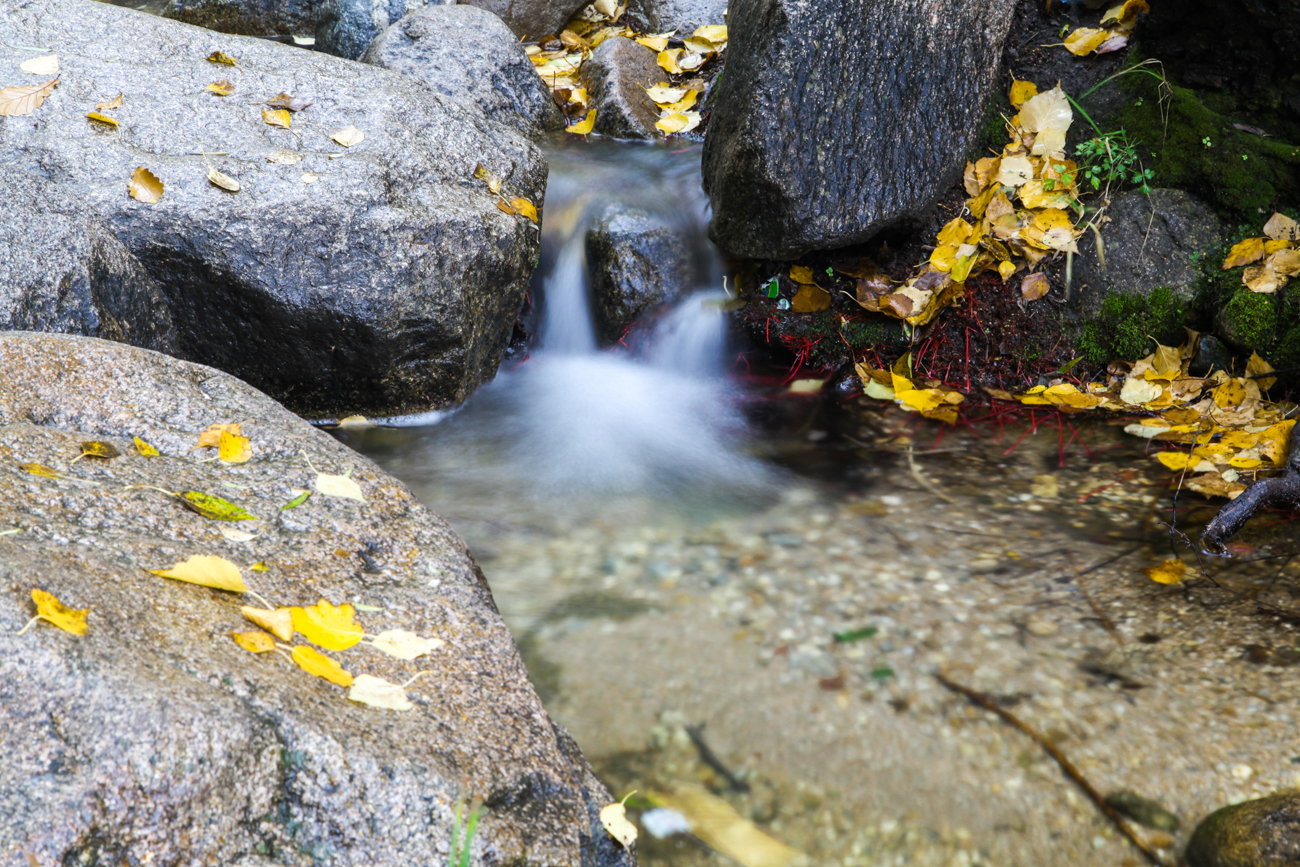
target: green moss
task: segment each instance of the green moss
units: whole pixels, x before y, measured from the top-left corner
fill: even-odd
[[[1278,369],[1294,370],[1300,367],[1300,323],[1290,327],[1270,350],[1269,355],[1265,357]]]
[[[1159,287],[1146,296],[1134,293],[1115,292],[1105,298],[1097,317],[1084,325],[1078,348],[1092,363],[1102,364],[1117,358],[1131,361],[1154,352],[1153,340],[1168,345],[1178,345],[1184,338],[1183,326],[1187,318],[1186,308],[1169,287]]]
[[[1219,328],[1224,337],[1230,344],[1265,354],[1271,348],[1277,332],[1278,320],[1277,302],[1273,296],[1255,293],[1241,285],[1219,315]]]
[[[1155,82],[1147,76],[1128,76],[1121,81],[1125,94],[1122,106],[1107,126],[1126,129],[1130,138],[1141,142],[1140,154],[1145,164],[1155,172],[1154,184],[1164,187],[1178,187],[1190,190],[1215,206],[1222,213],[1255,222],[1271,213],[1274,203],[1295,201],[1300,193],[1300,145],[1251,134],[1234,128],[1233,122],[1249,124],[1260,122],[1253,116],[1240,114],[1232,98],[1216,94],[1202,94],[1176,85],[1169,103],[1167,123],[1162,114]]]

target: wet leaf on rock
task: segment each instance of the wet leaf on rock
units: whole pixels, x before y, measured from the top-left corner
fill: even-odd
[[[251,459],[252,451],[249,438],[227,430],[222,430],[218,437],[218,455],[220,460],[227,463],[237,464],[246,462]]]
[[[1169,559],[1156,566],[1142,570],[1149,578],[1157,583],[1168,585],[1173,585],[1182,583],[1186,570],[1186,566],[1180,559]]]
[[[59,74],[60,68],[57,54],[53,54],[29,59],[20,64],[20,70],[32,74],[46,76]]]
[[[235,642],[243,649],[252,653],[259,654],[275,650],[276,643],[273,637],[265,632],[254,630],[240,633],[230,633]]]
[[[512,197],[508,203],[514,212],[525,217],[534,223],[538,223],[538,215],[535,206],[528,200],[521,197]]]
[[[206,59],[211,62],[232,65],[237,65],[237,59],[222,51],[217,50],[211,53]]]
[[[86,116],[89,120],[115,127],[119,125],[117,120],[109,116],[96,111],[88,112]]]
[[[355,608],[345,603],[337,607],[322,598],[316,606],[291,608],[293,626],[304,638],[322,648],[332,650],[345,650],[354,646],[364,637],[364,632],[355,621]]]
[[[287,607],[282,607],[272,610],[259,609],[244,605],[240,610],[242,615],[250,621],[266,630],[281,640],[286,642],[290,640],[294,632],[291,609]]]
[[[372,675],[363,674],[357,676],[352,680],[348,698],[353,701],[373,707],[398,711],[413,710],[414,705],[407,696],[403,686]]]
[[[276,109],[268,108],[262,110],[262,118],[267,125],[288,130],[291,128],[291,115],[289,111],[285,109]]]
[[[85,634],[88,628],[87,619],[89,609],[71,609],[59,601],[54,595],[40,589],[31,589],[31,596],[36,606],[37,618],[48,622],[62,630],[79,636]]]
[[[224,499],[204,493],[195,491],[187,491],[178,496],[186,507],[203,516],[212,519],[226,521],[257,520],[257,517],[238,506]]]
[[[146,204],[156,204],[164,194],[164,185],[161,180],[145,167],[137,167],[131,177],[128,187],[128,191],[131,197]]]
[[[353,683],[353,677],[336,661],[308,646],[300,646],[292,648],[292,659],[301,668],[308,673],[340,686],[347,687]]]
[[[242,593],[247,590],[237,566],[224,558],[212,555],[193,555],[184,561],[176,563],[171,569],[155,570],[146,570],[158,576],[226,591]]]
[[[41,106],[60,80],[57,77],[46,82],[38,84],[0,88],[0,117],[14,117],[28,115]]]
[[[153,446],[136,435],[133,440],[137,453],[144,457],[150,458],[159,456],[159,451]]]
[[[234,93],[236,88],[234,84],[227,80],[219,80],[206,85],[204,89],[215,94],[220,97],[228,96]]]

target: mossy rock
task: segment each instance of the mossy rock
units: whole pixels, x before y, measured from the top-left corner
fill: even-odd
[[[1210,814],[1196,828],[1188,844],[1185,855],[1189,867],[1283,867],[1300,863],[1300,791],[1291,790],[1223,808]]]
[[[1085,322],[1076,348],[1092,363],[1102,364],[1117,358],[1132,361],[1149,354],[1155,350],[1153,340],[1166,345],[1180,345],[1186,338],[1184,327],[1189,317],[1189,305],[1168,287],[1159,287],[1148,294],[1115,291],[1105,297],[1095,318]]]
[[[1277,338],[1278,306],[1275,296],[1255,293],[1243,286],[1238,288],[1216,316],[1216,332],[1233,348],[1243,352],[1258,351],[1262,356]]]

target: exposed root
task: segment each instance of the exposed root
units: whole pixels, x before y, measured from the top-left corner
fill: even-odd
[[[1200,539],[1201,547],[1209,553],[1224,554],[1226,542],[1240,530],[1255,512],[1262,508],[1300,508],[1300,422],[1292,430],[1288,446],[1288,456],[1283,475],[1255,481],[1244,490],[1237,498],[1224,505],[1207,526]]]

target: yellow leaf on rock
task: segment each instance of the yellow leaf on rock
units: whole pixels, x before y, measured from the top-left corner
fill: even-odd
[[[294,165],[302,161],[304,157],[302,155],[290,152],[277,151],[279,152],[273,152],[267,155],[267,161],[274,164],[281,165]]]
[[[252,452],[249,438],[224,430],[219,433],[218,446],[218,456],[223,462],[237,464],[246,462],[251,458]]]
[[[131,197],[146,204],[156,204],[164,194],[164,185],[158,177],[144,167],[137,167],[131,177],[128,187],[128,191]]]
[[[797,313],[810,313],[828,309],[831,305],[831,297],[828,292],[814,285],[803,285],[791,300],[791,309]]]
[[[496,205],[499,210],[508,215],[515,215],[516,211],[508,204],[501,200],[497,200]]]
[[[198,444],[193,448],[220,447],[222,434],[226,433],[236,436],[242,436],[242,423],[235,423],[231,424],[212,424],[201,433]]]
[[[370,642],[373,647],[388,655],[405,660],[412,660],[429,653],[443,646],[445,642],[436,638],[426,638],[408,630],[394,629],[382,632],[374,636]]]
[[[726,25],[706,25],[697,28],[693,33],[693,36],[707,40],[715,45],[728,42],[728,29]]]
[[[88,457],[106,460],[112,459],[120,456],[120,451],[110,443],[99,441],[89,441],[80,443],[81,453],[80,457]]]
[[[235,90],[235,86],[228,80],[219,80],[206,85],[204,89],[215,94],[220,97],[230,96]]]
[[[347,687],[353,683],[353,677],[336,661],[308,646],[300,646],[292,648],[292,657],[294,662],[306,672],[340,686]]]
[[[226,53],[221,51],[214,51],[206,58],[211,62],[232,65],[237,65],[237,60],[233,57]]]
[[[584,135],[591,133],[594,127],[596,116],[596,109],[591,109],[587,113],[584,119],[579,122],[566,127],[566,132],[571,134]]]
[[[277,128],[290,129],[291,123],[291,114],[288,110],[281,108],[267,108],[262,110],[262,118],[266,124]]]
[[[1077,56],[1085,56],[1092,53],[1106,41],[1112,35],[1109,30],[1104,29],[1080,27],[1072,31],[1066,38],[1064,42],[1066,49]]]
[[[116,127],[119,125],[117,120],[109,116],[96,111],[88,112],[86,117],[90,120]]]
[[[1182,583],[1186,568],[1185,564],[1181,560],[1175,559],[1169,559],[1156,566],[1142,570],[1150,579],[1160,584],[1173,585]]]
[[[635,41],[657,53],[663,51],[667,45],[670,37],[666,35],[658,36],[638,37]]]
[[[348,699],[369,706],[397,711],[413,710],[414,705],[407,696],[404,687],[378,677],[366,674],[357,675],[351,682]]]
[[[31,589],[31,597],[36,606],[37,617],[48,622],[62,630],[77,635],[84,635],[88,629],[87,618],[90,609],[81,610],[68,608],[53,595],[43,590]]]
[[[31,74],[46,76],[58,74],[60,69],[57,53],[28,59],[20,64],[20,70]]]
[[[141,456],[148,458],[159,456],[159,452],[156,448],[137,436],[133,438],[134,443],[137,451]]]
[[[351,469],[347,475],[342,475],[318,473],[315,480],[315,489],[322,494],[365,502],[365,499],[358,484],[350,478]]]
[[[658,105],[665,107],[676,103],[684,98],[689,88],[672,86],[666,82],[661,82],[651,87],[645,89],[648,96]]]
[[[678,62],[684,53],[684,49],[664,49],[659,52],[657,58],[658,65],[670,73],[675,74],[681,74],[683,70]]]
[[[696,128],[701,121],[701,115],[694,111],[674,111],[666,114],[656,122],[656,128],[668,135],[684,132],[688,132]]]
[[[239,181],[215,169],[210,167],[207,173],[207,178],[210,183],[220,188],[230,192],[239,192],[241,188]]]
[[[294,631],[292,610],[287,607],[281,607],[272,611],[243,605],[240,610],[245,618],[266,630],[281,640],[286,642],[290,640]]]
[[[512,197],[509,203],[512,209],[517,213],[536,223],[538,222],[538,217],[536,209],[532,203],[528,200],[520,197]]]
[[[0,117],[10,117],[25,116],[40,107],[59,82],[57,77],[46,82],[38,84],[0,88]]]
[[[272,651],[277,647],[274,638],[265,632],[255,630],[239,633],[230,633],[235,642],[242,648],[252,653],[262,653]]]
[[[158,576],[226,591],[242,593],[247,590],[237,566],[222,557],[210,555],[193,555],[186,560],[177,563],[169,569],[148,571]]]
[[[292,626],[309,641],[325,649],[334,650],[345,650],[360,642],[365,634],[355,620],[355,609],[347,603],[336,607],[322,598],[317,605],[309,607],[291,607]]]
[[[602,808],[599,815],[602,825],[608,833],[626,849],[630,848],[635,842],[637,838],[637,829],[626,817],[625,803],[631,792],[622,801],[610,804]]]
[[[1036,95],[1038,91],[1036,84],[1030,81],[1020,80],[1015,80],[1012,85],[1009,96],[1012,106],[1017,109],[1021,108],[1026,101]]]
[[[47,478],[56,479],[63,479],[68,478],[65,474],[53,469],[37,463],[31,462],[27,463],[20,463],[19,467],[29,473],[35,475]]]
[[[257,517],[238,506],[221,498],[201,492],[189,491],[178,495],[184,505],[199,514],[212,519],[226,521],[257,520]]]
[[[1247,238],[1232,247],[1221,268],[1225,270],[1250,264],[1263,258],[1265,254],[1264,238]]]
[[[359,130],[353,125],[346,126],[348,127],[332,131],[330,137],[337,143],[342,146],[350,148],[363,141],[365,136],[363,132]]]

